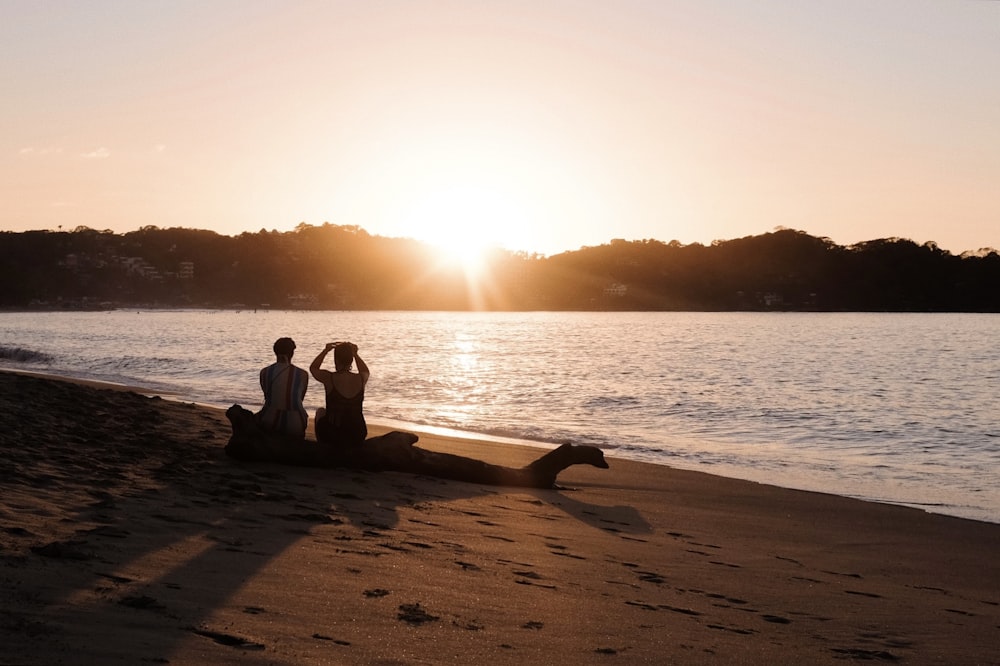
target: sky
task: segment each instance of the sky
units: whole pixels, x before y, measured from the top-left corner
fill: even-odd
[[[310,2],[291,0],[0,0],[0,230],[71,229],[81,226],[124,233],[147,225],[209,229],[225,234],[294,229],[299,223],[356,225],[373,234],[449,243],[460,249],[483,243],[548,255],[623,239],[711,243],[789,227],[844,244],[894,237],[934,243],[955,254],[1000,244],[1000,2],[981,0],[392,0]]]

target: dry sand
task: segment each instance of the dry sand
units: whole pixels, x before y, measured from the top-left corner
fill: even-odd
[[[223,456],[230,428],[221,410],[52,379],[0,372],[0,664],[639,664],[823,664],[827,663],[1000,664],[1000,526],[820,494],[795,491],[611,458],[611,470],[577,466],[562,473],[563,490],[531,490],[483,486],[403,474],[311,469],[240,463]],[[531,448],[422,436],[419,446],[520,466],[539,453]]]

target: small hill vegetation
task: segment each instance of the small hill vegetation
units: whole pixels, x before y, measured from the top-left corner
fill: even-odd
[[[706,245],[653,240],[617,241],[547,257],[496,250],[486,258],[488,265],[477,280],[470,280],[458,265],[443,263],[433,247],[415,240],[371,235],[359,226],[301,224],[290,232],[266,231],[229,236],[198,229],[145,227],[123,234],[80,227],[72,231],[0,232],[0,306],[9,309],[44,308],[55,309],[141,307],[415,310],[648,310],[939,311],[1000,312],[1000,256],[993,248],[953,255],[931,242],[920,244],[901,238],[878,239],[844,247],[790,228]]]

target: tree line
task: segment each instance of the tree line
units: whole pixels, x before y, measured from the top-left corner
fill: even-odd
[[[901,238],[878,239],[845,246],[789,228],[710,244],[619,240],[548,257],[502,250],[490,252],[479,279],[473,280],[457,265],[444,262],[432,246],[412,239],[375,236],[356,226],[302,224],[290,232],[262,231],[229,236],[201,229],[144,227],[124,234],[79,227],[71,231],[0,232],[0,308],[154,307],[254,307],[319,309],[508,310],[667,310],[940,311],[1000,312],[1000,256],[993,248],[953,255],[931,242],[920,244]]]

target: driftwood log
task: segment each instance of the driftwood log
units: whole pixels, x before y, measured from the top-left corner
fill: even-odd
[[[341,447],[308,440],[290,441],[273,436],[259,428],[253,413],[238,405],[234,405],[225,412],[232,425],[233,433],[225,449],[226,455],[244,461],[269,462],[321,468],[344,467],[374,471],[396,471],[489,485],[547,488],[553,488],[558,474],[568,467],[577,464],[588,464],[601,468],[609,467],[601,450],[592,446],[565,444],[547,453],[523,468],[511,468],[457,455],[430,451],[413,445],[419,440],[415,434],[398,431],[367,439],[363,445],[355,447]]]

